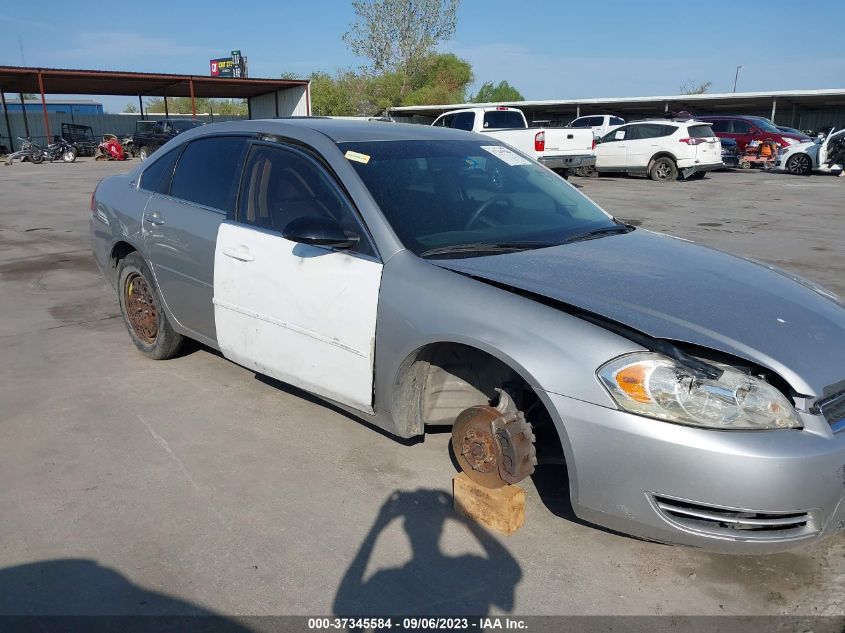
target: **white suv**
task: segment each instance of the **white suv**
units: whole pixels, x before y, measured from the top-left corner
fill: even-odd
[[[583,128],[587,127],[592,128],[595,137],[599,138],[603,136],[608,132],[620,126],[625,124],[625,120],[617,116],[606,114],[604,115],[591,115],[579,117],[570,122],[567,127]]]
[[[705,172],[723,167],[720,141],[708,123],[692,120],[681,121],[661,119],[629,123],[607,133],[596,147],[596,168],[600,173],[611,172],[625,172],[631,174],[648,175],[652,180],[664,182],[676,180],[680,176],[686,179],[703,177]]]

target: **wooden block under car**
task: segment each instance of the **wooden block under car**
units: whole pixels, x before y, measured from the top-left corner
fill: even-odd
[[[517,485],[508,485],[498,488],[486,488],[472,481],[465,473],[461,472],[453,477],[453,498],[455,511],[466,516],[484,526],[508,535],[513,533],[523,525],[525,516],[525,491]]]

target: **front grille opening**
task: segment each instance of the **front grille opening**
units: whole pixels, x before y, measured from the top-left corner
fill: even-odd
[[[752,539],[758,540],[792,538],[808,535],[817,532],[812,514],[807,512],[785,513],[774,513],[743,511],[695,503],[658,495],[654,495],[653,500],[659,512],[672,522],[692,530],[747,540]]]

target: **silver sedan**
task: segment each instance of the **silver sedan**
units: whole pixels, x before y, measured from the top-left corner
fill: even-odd
[[[792,548],[845,529],[845,307],[831,292],[777,269],[619,222],[550,171],[494,139],[456,130],[385,123],[303,119],[220,123],[188,131],[162,147],[131,173],[102,180],[91,200],[92,248],[101,269],[116,289],[129,334],[136,347],[153,360],[173,357],[186,336],[211,346],[236,363],[307,390],[402,438],[423,434],[427,425],[453,425],[451,446],[463,471],[490,488],[520,481],[545,462],[565,461],[572,507],[582,519],[641,537],[729,552],[770,552]]]

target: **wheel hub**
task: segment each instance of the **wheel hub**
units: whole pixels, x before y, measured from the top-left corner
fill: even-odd
[[[531,426],[520,411],[503,412],[494,407],[485,405],[472,407],[462,412],[457,418],[453,427],[451,440],[454,453],[461,468],[472,480],[488,488],[496,488],[516,483],[533,473],[536,464],[535,441]]]
[[[127,317],[130,325],[137,336],[145,342],[150,344],[154,343],[157,337],[158,323],[158,318],[156,306],[151,290],[145,278],[136,272],[127,277],[124,286],[124,294]]]

